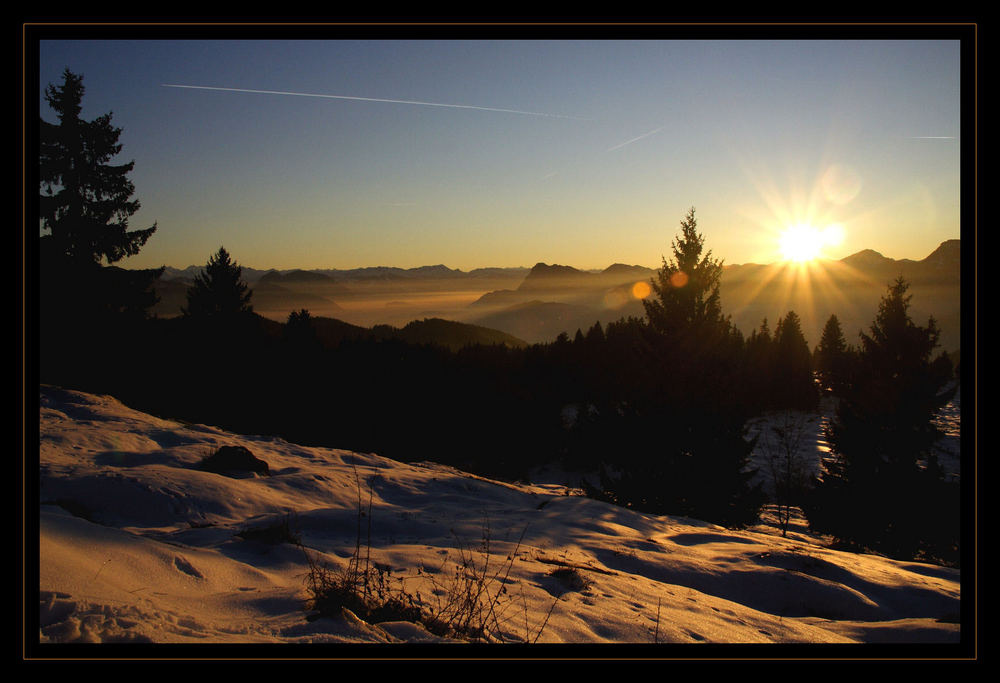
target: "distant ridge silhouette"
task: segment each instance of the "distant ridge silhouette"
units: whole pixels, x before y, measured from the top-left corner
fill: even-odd
[[[423,282],[441,292],[453,287],[473,290],[491,282],[505,287],[486,292],[456,317],[462,321],[502,331],[530,343],[551,341],[561,332],[573,333],[577,327],[589,328],[596,320],[605,324],[626,316],[643,316],[642,304],[631,295],[632,284],[650,281],[656,269],[616,262],[601,271],[588,271],[565,265],[539,262],[530,268],[479,268],[466,272],[439,264],[407,269],[382,266],[346,270],[324,269],[263,270],[243,269],[261,307],[271,310],[304,308],[338,314],[337,298],[353,287],[421,287]],[[803,330],[811,345],[817,343],[823,322],[833,313],[841,319],[850,343],[872,317],[885,285],[901,275],[913,284],[915,319],[925,320],[931,314],[942,326],[942,344],[949,349],[959,348],[961,240],[946,240],[922,260],[894,259],[868,248],[838,260],[821,260],[823,290],[808,298],[801,282],[796,283],[795,270],[784,263],[725,265],[722,280],[722,304],[736,326],[746,333],[758,327],[765,316],[772,322],[792,308],[802,316]],[[180,305],[197,269],[193,267],[182,270],[169,267],[155,284],[161,303],[156,310],[161,316]]]

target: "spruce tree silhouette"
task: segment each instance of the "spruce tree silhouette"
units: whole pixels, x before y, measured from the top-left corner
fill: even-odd
[[[242,279],[242,267],[237,264],[222,245],[217,252],[212,255],[206,265],[204,271],[196,276],[194,285],[187,291],[187,305],[181,308],[183,317],[204,321],[231,322],[245,317],[254,311],[250,302],[252,291]]]
[[[122,145],[118,142],[122,129],[111,126],[111,112],[90,121],[80,119],[84,89],[81,76],[66,69],[63,74],[64,81],[61,86],[48,85],[44,98],[58,116],[58,125],[40,120],[40,183],[44,191],[39,197],[41,221],[51,234],[43,238],[47,249],[81,263],[99,263],[103,258],[110,264],[137,253],[156,230],[156,225],[142,230],[128,231],[128,220],[140,207],[140,202],[130,199],[134,192],[134,185],[128,178],[135,161],[113,166],[107,163],[121,151]]]
[[[958,534],[957,485],[946,484],[933,449],[942,432],[933,424],[936,413],[950,400],[955,390],[949,387],[951,364],[945,353],[932,357],[940,335],[933,317],[924,328],[913,323],[909,314],[908,283],[901,277],[890,285],[868,334],[862,333],[857,372],[841,390],[836,414],[826,432],[833,456],[805,507],[811,528],[850,545],[872,549],[900,558],[957,556]]]
[[[771,334],[767,318],[764,318],[760,326],[751,332],[750,337],[746,341],[746,352],[744,358],[744,399],[748,404],[753,403],[757,411],[762,412],[775,406],[771,394],[773,383],[774,369],[777,362],[775,344]]]
[[[722,272],[722,261],[713,259],[711,250],[702,255],[705,240],[698,230],[693,206],[681,223],[681,236],[672,242],[673,257],[669,262],[663,257],[663,265],[651,283],[655,295],[642,299],[651,328],[666,333],[677,333],[693,328],[698,330],[707,325],[718,325],[726,321],[722,314],[720,295],[720,284]]]
[[[90,121],[82,120],[83,77],[65,69],[62,84],[46,86],[44,99],[58,119],[55,124],[39,117],[38,166],[40,232],[38,246],[39,371],[41,381],[103,392],[121,389],[119,370],[147,364],[151,349],[144,326],[157,299],[152,283],[162,274],[164,268],[128,270],[112,265],[138,252],[156,230],[156,225],[142,230],[128,230],[128,220],[139,208],[139,202],[133,199],[134,186],[128,177],[135,163],[112,164],[122,148],[119,139],[122,130],[112,125],[110,112]]]
[[[295,365],[302,366],[308,363],[315,362],[317,355],[324,349],[316,328],[314,319],[309,311],[303,308],[297,311],[291,311],[282,330],[282,338],[288,348],[285,353],[294,357]]]
[[[643,300],[648,319],[632,352],[607,364],[628,369],[641,358],[641,376],[631,375],[627,388],[623,382],[624,399],[612,410],[610,419],[628,427],[630,434],[604,442],[618,442],[617,468],[624,473],[620,476],[604,476],[598,497],[654,513],[679,514],[736,527],[756,522],[763,500],[760,489],[749,484],[754,473],[748,467],[753,443],[744,439],[746,417],[739,399],[740,363],[744,353],[744,340],[722,311],[719,289],[723,265],[706,250],[692,208],[681,222],[681,233],[673,242],[673,259],[664,262],[651,284],[656,295]],[[628,439],[629,449],[619,448]],[[619,348],[618,341],[606,348]],[[624,330],[614,329],[616,338]]]
[[[772,393],[777,408],[812,410],[816,408],[818,396],[812,374],[812,360],[808,345],[801,328],[800,317],[793,311],[789,311],[784,318],[779,318],[775,332],[774,348],[775,358]]]
[[[135,187],[128,177],[135,162],[114,165],[109,162],[123,149],[119,139],[122,130],[112,125],[110,112],[88,122],[80,118],[84,93],[83,77],[65,69],[61,85],[47,85],[44,98],[58,118],[58,123],[39,121],[39,215],[42,227],[48,233],[40,235],[41,301],[43,312],[50,318],[81,320],[101,313],[130,314],[141,318],[157,300],[151,290],[152,282],[162,274],[163,268],[132,271],[102,267],[102,261],[109,266],[137,253],[157,229],[156,225],[140,230],[128,231],[128,220],[141,206],[133,197]]]
[[[827,389],[837,394],[841,392],[849,381],[848,376],[851,367],[854,349],[847,344],[839,320],[836,315],[831,315],[824,326],[821,337],[814,354],[814,364],[822,384]]]

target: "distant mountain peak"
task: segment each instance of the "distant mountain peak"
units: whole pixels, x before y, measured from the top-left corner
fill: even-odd
[[[892,260],[886,257],[881,253],[871,249],[865,249],[845,257],[842,261],[856,261],[875,262]]]
[[[961,257],[961,246],[959,238],[943,241],[936,249],[921,262],[936,267],[946,267],[960,264]]]
[[[332,282],[332,278],[325,274],[312,271],[307,271],[300,269],[294,269],[283,273],[272,268],[259,278],[259,282],[264,283],[315,283],[319,282],[324,283]]]
[[[518,290],[535,289],[560,289],[577,286],[588,278],[593,276],[593,274],[568,266],[556,264],[549,265],[539,261],[529,272],[519,287]]]
[[[647,267],[638,265],[631,265],[619,263],[615,263],[600,272],[604,276],[609,276],[620,277],[618,276],[644,278],[651,276],[656,271]]]
[[[441,263],[436,265],[428,265],[407,269],[407,273],[418,276],[456,276],[465,274],[459,269],[452,269]]]
[[[528,277],[570,276],[577,276],[586,275],[585,271],[582,271],[570,266],[555,264],[550,265],[539,261],[531,270]]]
[[[865,249],[850,255],[841,260],[843,263],[857,267],[874,267],[896,265],[902,265],[907,266],[917,264],[939,268],[958,267],[960,262],[961,244],[959,239],[951,239],[943,242],[927,257],[918,261],[907,259],[892,259],[872,249]]]

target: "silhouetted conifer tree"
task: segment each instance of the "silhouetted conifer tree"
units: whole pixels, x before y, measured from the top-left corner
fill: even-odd
[[[283,338],[292,346],[292,353],[304,353],[307,357],[317,353],[321,350],[321,343],[312,317],[309,311],[305,308],[290,313],[283,329]]]
[[[952,396],[950,362],[945,354],[932,357],[940,334],[932,317],[925,328],[914,324],[909,315],[910,298],[906,281],[899,277],[888,289],[868,334],[862,333],[858,372],[842,393],[835,417],[826,432],[833,456],[805,507],[811,528],[847,543],[880,551],[895,557],[914,558],[922,553],[932,557],[957,557],[958,533],[957,484],[945,482],[933,448],[941,433],[932,420]]]
[[[774,407],[810,410],[815,409],[818,397],[812,374],[812,360],[808,345],[801,328],[800,319],[794,311],[789,311],[784,318],[779,318],[776,328],[774,344],[775,362],[772,388],[771,393],[774,399]]]
[[[43,96],[59,121],[52,124],[40,116],[38,162],[40,236],[38,241],[39,367],[42,381],[99,392],[122,394],[123,385],[136,382],[135,369],[150,362],[150,340],[143,327],[151,307],[158,301],[152,285],[164,269],[127,270],[111,265],[138,252],[156,229],[155,225],[144,230],[128,231],[128,219],[139,209],[139,202],[133,199],[134,187],[128,177],[134,163],[115,165],[109,162],[121,151],[120,130],[111,124],[111,112],[90,121],[82,120],[83,77],[66,70],[61,85],[48,85]]]
[[[599,320],[588,331],[585,338],[586,342],[591,345],[601,345],[605,340],[605,334]]]
[[[814,364],[823,386],[837,394],[841,393],[847,383],[854,350],[846,342],[839,320],[836,315],[831,315],[824,327],[821,336],[814,353]]]
[[[746,350],[743,370],[745,379],[744,394],[744,400],[753,412],[761,412],[772,407],[770,392],[774,367],[776,362],[774,344],[767,319],[765,317],[758,329],[753,330],[746,342]]]
[[[753,444],[744,438],[745,413],[737,389],[741,381],[740,369],[745,343],[722,312],[719,290],[722,265],[704,250],[704,239],[698,231],[693,207],[681,223],[681,234],[673,243],[673,259],[666,261],[652,282],[655,295],[643,300],[649,322],[637,336],[640,362],[633,374],[632,393],[616,406],[620,424],[628,426],[629,434],[621,434],[612,464],[622,471],[620,475],[606,472],[600,497],[650,512],[687,515],[731,526],[742,526],[755,522],[763,500],[758,488],[752,487],[749,460]],[[620,348],[621,335],[631,329],[625,325],[608,330],[609,348]],[[613,369],[620,363],[617,356],[609,364]]]
[[[194,285],[187,291],[187,305],[181,309],[185,317],[202,320],[226,320],[238,318],[253,311],[250,301],[252,291],[242,279],[242,268],[230,256],[224,247],[220,247],[217,253],[211,256],[204,270],[196,276]]]
[[[704,253],[704,239],[698,230],[693,206],[681,223],[681,235],[672,242],[673,256],[669,262],[663,256],[663,265],[651,282],[655,295],[642,300],[651,327],[663,333],[675,333],[690,329],[700,329],[707,326],[717,326],[724,322],[719,292],[722,270],[722,262],[712,258],[711,251]]]
[[[65,69],[61,85],[47,85],[44,98],[59,119],[55,125],[40,118],[39,179],[39,214],[42,227],[47,233],[40,236],[42,310],[53,317],[83,318],[108,313],[142,316],[157,301],[151,290],[152,282],[162,274],[163,268],[132,271],[102,268],[102,261],[112,264],[137,253],[155,231],[156,225],[146,229],[128,231],[128,220],[140,207],[139,201],[132,199],[135,187],[128,177],[135,162],[116,165],[109,163],[122,149],[119,139],[122,130],[112,125],[110,112],[90,121],[82,120],[83,77]]]
[[[90,121],[80,119],[84,89],[81,77],[65,69],[61,86],[48,85],[44,98],[58,116],[58,125],[40,120],[40,181],[44,191],[39,198],[43,227],[49,230],[47,249],[78,262],[99,263],[103,258],[110,264],[137,253],[156,229],[156,225],[143,230],[128,231],[128,220],[140,207],[139,201],[130,199],[135,189],[128,177],[135,162],[113,165],[107,163],[122,150],[118,140],[122,129],[111,126],[111,112]]]

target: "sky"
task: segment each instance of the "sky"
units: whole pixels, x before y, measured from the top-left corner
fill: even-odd
[[[261,269],[447,266],[462,269],[556,263],[590,269],[621,263],[659,267],[691,206],[712,255],[728,264],[780,261],[781,234],[794,225],[810,225],[829,237],[820,255],[837,259],[868,248],[893,258],[923,259],[945,240],[960,237],[960,44],[958,40],[509,39],[381,40],[174,40],[168,35],[155,39],[40,40],[38,88],[42,119],[56,121],[43,96],[45,85],[61,83],[65,68],[84,76],[84,119],[111,112],[124,149],[116,162],[135,161],[132,179],[141,208],[130,220],[130,228],[159,227],[140,253],[118,264],[131,268],[202,265],[222,244],[241,265]]]

